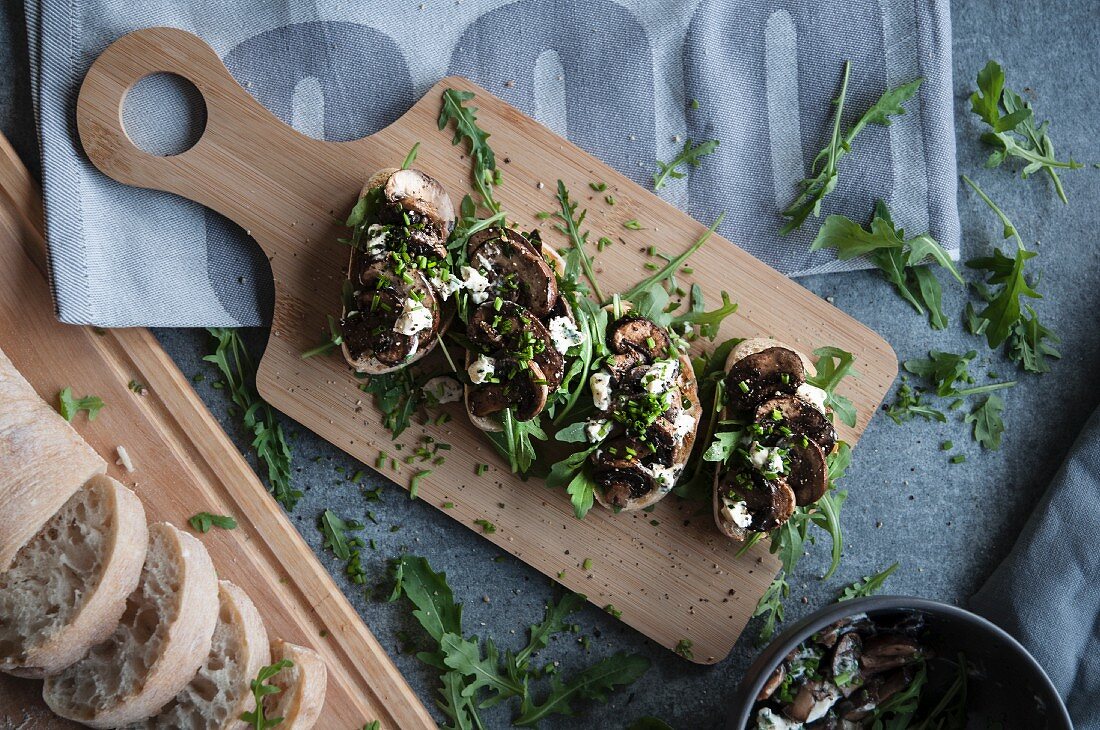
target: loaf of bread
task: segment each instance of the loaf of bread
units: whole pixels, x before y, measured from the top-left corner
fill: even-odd
[[[144,510],[135,494],[108,476],[97,475],[75,493],[31,541],[19,551],[11,568],[0,576],[0,670],[26,677],[40,677],[55,674],[80,659],[91,646],[105,640],[114,631],[126,605],[126,599],[137,586],[149,539]]]
[[[187,686],[207,658],[219,613],[217,577],[209,554],[197,539],[164,522],[149,527],[149,545],[137,589],[130,595],[124,615],[109,638],[91,648],[85,657],[59,674],[46,679],[42,697],[56,714],[93,727],[113,728],[152,717]]]
[[[312,649],[277,640],[271,644],[271,662],[278,662],[285,659],[292,661],[292,666],[282,669],[271,679],[270,684],[279,688],[279,692],[268,695],[264,700],[265,717],[282,717],[283,721],[279,725],[280,730],[310,730],[316,722],[323,706],[327,683],[327,670],[323,660],[317,652]]]
[[[42,400],[5,355],[0,351],[0,486],[0,503],[4,508],[4,518],[0,522],[0,572],[8,570],[16,554],[91,476],[105,472],[107,465],[71,426],[48,404]]]

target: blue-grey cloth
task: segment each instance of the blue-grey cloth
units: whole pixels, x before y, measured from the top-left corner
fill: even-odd
[[[808,249],[819,222],[780,239],[780,217],[827,138],[844,60],[853,62],[845,119],[850,122],[887,88],[923,76],[921,93],[892,127],[868,127],[841,166],[840,184],[823,209],[866,221],[875,198],[885,199],[898,223],[913,233],[928,231],[956,256],[959,244],[952,107],[950,18],[948,0],[515,0],[380,0],[373,2],[270,0],[25,0],[34,93],[40,127],[47,224],[58,313],[64,322],[117,326],[257,325],[268,317],[271,305],[270,272],[258,249],[236,225],[170,194],[125,187],[98,173],[82,155],[74,130],[74,102],[84,73],[99,52],[125,32],[160,24],[195,32],[214,47],[238,81],[280,118],[308,135],[333,140],[359,139],[392,122],[445,74],[465,75],[647,187],[657,159],[672,159],[685,138],[717,138],[722,145],[684,180],[675,180],[659,194],[707,224],[725,210],[724,236],[785,273],[797,275],[861,267]],[[153,78],[131,93],[124,115],[130,135],[149,151],[177,151],[193,118],[187,98]]]
[[[972,599],[970,608],[990,619],[1016,637],[1042,665],[1064,699],[1077,730],[1100,730],[1100,563],[1096,546],[1100,528],[1100,409],[1091,418],[1006,559]]]

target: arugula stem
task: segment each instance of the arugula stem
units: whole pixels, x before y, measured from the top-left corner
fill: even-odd
[[[970,179],[967,175],[963,174],[961,179],[969,185],[998,217],[1001,221],[1004,227],[1004,238],[1014,237],[1020,250],[1026,250],[1018,231],[1006,214],[996,205],[974,181]]]
[[[711,225],[687,250],[673,258],[661,269],[632,288],[627,292],[619,295],[620,299],[630,301],[639,294],[655,283],[662,281],[675,273],[681,265],[703,245],[716,230],[724,220],[725,214],[723,211]],[[606,306],[611,300],[604,300],[600,297],[601,306]]]
[[[458,370],[448,350],[446,345],[443,341],[441,336],[437,333],[437,341],[445,357],[453,372],[458,373]]]
[[[836,100],[836,108],[826,169],[826,181],[836,173],[837,149],[840,132],[840,125],[842,119],[850,73],[850,61],[845,60],[840,91]],[[854,138],[860,129],[858,125],[849,132],[848,137]]]
[[[985,385],[962,389],[954,391],[948,395],[955,396],[966,396],[991,392],[1004,389],[1010,388],[1016,385],[1018,381],[1006,381]]]
[[[557,182],[557,198],[561,207],[558,217],[563,221],[564,226],[559,226],[566,234],[574,248],[578,252],[585,275],[591,285],[597,300],[603,300],[603,296],[593,270],[590,257],[585,250],[585,239],[578,230],[576,219],[572,216],[576,205],[570,203],[568,191],[560,178]]]

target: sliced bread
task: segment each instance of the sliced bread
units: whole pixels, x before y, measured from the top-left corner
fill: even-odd
[[[109,639],[92,647],[85,657],[54,677],[46,678],[43,697],[54,713],[96,728],[118,727],[151,717],[188,685],[208,655],[219,611],[217,578],[209,554],[197,539],[164,522],[149,526],[149,544],[138,587],[129,597],[124,615]]]
[[[227,581],[219,581],[220,611],[210,650],[205,662],[185,689],[179,693],[155,716],[132,726],[132,728],[157,728],[167,730],[220,730],[246,728],[239,715],[254,708],[254,699],[250,690],[250,682],[269,661],[269,647],[267,634],[257,609],[243,590]]]
[[[137,588],[148,540],[144,509],[134,493],[108,476],[97,475],[74,494],[33,539],[20,550],[10,570],[0,574],[0,670],[25,677],[41,677],[58,673],[81,658],[89,648],[110,636],[122,615],[129,595]]]
[[[106,472],[107,465],[71,426],[48,404],[42,400],[5,355],[0,351],[0,486],[0,505],[4,505],[4,518],[0,523],[0,573],[8,569],[17,553],[90,477]]]
[[[324,704],[327,681],[327,669],[321,656],[314,650],[276,639],[271,646],[271,662],[278,662],[285,659],[292,661],[292,665],[281,670],[270,680],[270,684],[279,688],[279,692],[268,695],[264,700],[265,716],[269,718],[281,717],[280,730],[310,730],[316,722]]]

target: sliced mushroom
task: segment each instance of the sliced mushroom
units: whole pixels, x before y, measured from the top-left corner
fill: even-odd
[[[752,517],[752,521],[747,528],[753,531],[762,532],[776,528],[786,522],[794,512],[795,504],[794,493],[783,478],[767,479],[757,470],[751,468],[740,471],[730,471],[721,476],[719,487],[723,495],[732,495],[731,499],[746,502],[746,508]]]
[[[491,283],[494,291],[502,298],[519,304],[541,319],[550,315],[559,300],[559,292],[555,275],[548,263],[519,232],[506,228],[489,228],[474,234],[468,242],[469,259],[472,266],[482,270]]]
[[[825,716],[834,703],[840,698],[840,694],[836,687],[829,683],[814,679],[802,684],[793,701],[784,711],[789,718],[798,722],[807,723],[814,722]]]
[[[805,369],[801,358],[795,351],[782,347],[771,347],[745,357],[733,364],[726,377],[727,404],[737,413],[749,413],[761,403],[778,395],[793,395],[805,380]]]
[[[845,634],[836,642],[831,659],[831,667],[833,679],[843,695],[847,697],[862,684],[861,666],[862,650],[862,639],[859,633],[853,631]]]
[[[593,469],[593,479],[600,488],[604,502],[616,509],[626,508],[632,501],[640,499],[659,487],[643,466],[644,461],[652,457],[653,450],[651,445],[643,441],[623,435],[606,440],[603,447],[592,457]]]
[[[778,665],[761,689],[756,699],[758,702],[768,700],[782,684],[786,677],[786,660]]]
[[[612,353],[618,355],[639,355],[646,363],[669,358],[670,340],[665,329],[647,318],[637,315],[628,314],[615,322],[608,327],[607,344]]]
[[[803,506],[813,504],[825,494],[828,486],[828,470],[823,449],[814,441],[808,438],[804,445],[798,438],[784,443],[788,451],[789,467],[785,477],[795,496],[797,506]]]
[[[529,358],[537,364],[545,377],[549,392],[553,393],[560,385],[564,376],[564,357],[555,349],[550,331],[528,310],[512,302],[502,302],[498,310],[491,301],[479,307],[470,318],[467,328],[467,335],[471,341],[489,351],[504,351],[508,356]]]
[[[470,410],[475,416],[484,417],[500,412],[508,408],[514,408],[513,414],[517,420],[526,421],[532,419],[545,408],[549,390],[543,372],[535,362],[528,361],[521,363],[513,359],[499,358],[496,367],[502,383],[489,383],[475,387],[470,393],[468,401]]]
[[[904,667],[884,677],[875,677],[848,698],[837,705],[837,711],[844,720],[859,722],[868,718],[883,703],[891,697],[908,687],[912,682],[913,674],[908,667]]]
[[[787,395],[769,399],[759,404],[755,412],[755,420],[759,423],[768,423],[786,427],[796,434],[802,434],[818,444],[825,454],[831,453],[835,446],[837,437],[835,429],[826,416],[802,399]]]
[[[414,270],[408,271],[408,280],[398,277],[385,262],[375,262],[360,272],[355,283],[354,310],[347,312],[341,322],[341,331],[346,359],[357,371],[379,374],[404,365],[417,354],[429,350],[440,327],[440,306],[432,288],[421,272]],[[395,325],[402,312],[405,301],[410,297],[418,299],[433,315],[431,326],[412,335],[395,332]]]
[[[404,169],[393,172],[385,183],[384,195],[388,203],[412,214],[413,223],[419,222],[416,218],[421,217],[431,223],[439,237],[445,239],[453,230],[455,223],[455,213],[453,205],[443,186],[433,178],[419,170],[411,169]]]
[[[894,634],[883,634],[865,639],[861,666],[864,672],[869,675],[889,671],[917,661],[923,656],[920,644],[911,637]]]

